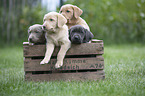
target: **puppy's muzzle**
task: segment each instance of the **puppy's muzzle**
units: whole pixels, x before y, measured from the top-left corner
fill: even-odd
[[[77,44],[81,44],[82,42],[79,35],[75,35],[72,39],[72,41],[71,39],[72,43]]]
[[[43,30],[46,30],[46,26],[44,24],[42,27]]]
[[[34,38],[29,38],[28,41],[32,43],[34,42],[33,39]]]
[[[79,36],[77,35],[75,36],[74,37],[75,40],[79,40]]]
[[[44,24],[42,27],[42,30],[47,31],[54,31],[54,29],[53,28],[47,29],[47,28]]]

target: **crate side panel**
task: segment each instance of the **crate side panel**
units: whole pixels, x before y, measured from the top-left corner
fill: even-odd
[[[66,58],[64,59],[64,63],[62,67],[56,70],[81,70],[96,69],[104,69],[104,58],[99,57],[97,58]],[[55,70],[55,67],[56,59],[51,59],[49,63],[44,65],[40,65],[40,61],[42,60],[29,60],[25,59],[24,64],[24,70],[27,71],[50,71]]]

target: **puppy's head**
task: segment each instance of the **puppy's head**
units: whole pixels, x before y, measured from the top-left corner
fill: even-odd
[[[36,43],[34,44],[39,43],[45,43],[45,33],[42,29],[42,25],[36,24],[31,26],[30,26],[28,30],[28,36],[29,34],[28,41],[31,43]]]
[[[72,26],[69,30],[69,34],[70,38],[69,36],[71,42],[74,43],[78,43],[79,44],[83,43],[83,39],[85,38],[85,28],[80,25],[74,25],[76,26]]]
[[[70,36],[69,38],[72,43],[76,43],[79,44],[88,42],[93,38],[93,34],[89,31],[80,25],[74,25],[76,26],[72,26],[69,30],[69,35],[70,33],[69,37]]]
[[[60,10],[59,13],[60,13],[67,19],[67,23],[71,23],[72,19],[76,18],[74,19],[76,19],[81,16],[81,15],[83,12],[80,8],[74,5],[68,4],[64,5],[63,5]]]
[[[56,32],[57,27],[58,28],[60,28],[65,24],[66,24],[67,21],[65,17],[62,15],[56,12],[51,12],[47,14],[46,14],[43,19],[43,29],[47,31],[48,32]]]

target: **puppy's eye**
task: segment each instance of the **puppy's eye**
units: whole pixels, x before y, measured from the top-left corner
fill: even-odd
[[[59,12],[62,13],[62,11]]]
[[[50,21],[55,21],[52,19],[50,19]]]
[[[35,33],[39,33],[37,30]]]
[[[65,11],[68,13],[71,11],[67,10]]]

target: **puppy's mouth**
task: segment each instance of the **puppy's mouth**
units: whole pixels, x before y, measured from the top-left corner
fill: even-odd
[[[31,38],[27,40],[31,43],[35,43],[33,39]]]
[[[46,32],[49,31],[51,31],[53,28],[48,29],[46,26],[42,26],[42,30]]]
[[[32,38],[30,38],[27,40],[31,43],[37,43],[39,41]]]
[[[51,29],[48,29],[48,31],[52,31],[53,33],[54,29],[53,28],[49,28]]]

